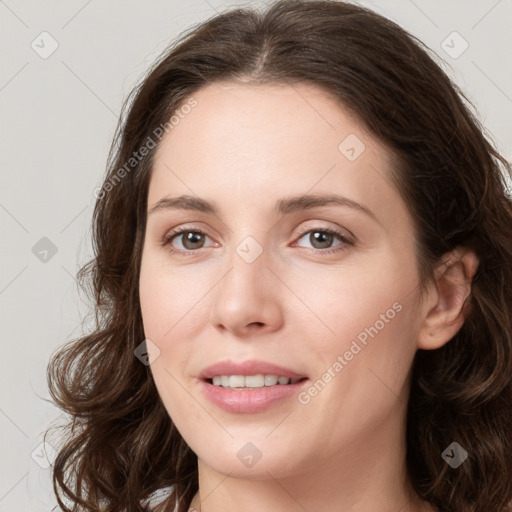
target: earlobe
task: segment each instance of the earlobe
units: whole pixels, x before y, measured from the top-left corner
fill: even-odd
[[[425,303],[425,308],[422,313],[424,317],[418,337],[418,348],[426,350],[433,350],[441,347],[452,339],[462,326],[469,311],[469,303],[473,278],[478,268],[479,260],[473,251],[463,248],[458,248],[444,256],[442,261],[436,269],[434,274],[435,278],[429,298]]]

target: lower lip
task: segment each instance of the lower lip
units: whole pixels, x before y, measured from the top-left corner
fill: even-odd
[[[224,411],[235,413],[254,413],[263,411],[280,401],[297,394],[302,387],[307,383],[307,378],[293,384],[279,384],[272,386],[267,386],[260,388],[245,389],[243,390],[227,388],[220,386],[216,386],[204,380],[199,381],[202,391],[209,400]]]

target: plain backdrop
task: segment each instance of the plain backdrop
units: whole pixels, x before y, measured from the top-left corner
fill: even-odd
[[[100,184],[122,101],[156,56],[185,29],[235,5],[259,5],[263,2],[230,2],[222,0],[149,0],[71,0],[65,1],[0,0],[0,117],[1,121],[0,222],[1,231],[0,302],[2,336],[0,369],[0,512],[57,511],[50,484],[52,449],[41,445],[43,432],[61,412],[47,402],[46,367],[49,356],[59,345],[82,332],[81,322],[88,309],[75,284],[76,270],[91,257],[90,224],[95,199],[92,192]],[[429,46],[447,62],[442,66],[466,92],[500,151],[510,159],[512,152],[512,0],[376,0],[360,2],[399,23]]]

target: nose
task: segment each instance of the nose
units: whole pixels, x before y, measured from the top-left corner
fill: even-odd
[[[235,336],[242,338],[254,335],[274,332],[280,329],[283,323],[283,286],[271,261],[271,256],[264,248],[262,253],[253,261],[242,256],[234,250],[229,262],[229,266],[214,288],[213,292],[211,312],[211,322],[217,330],[229,332]]]

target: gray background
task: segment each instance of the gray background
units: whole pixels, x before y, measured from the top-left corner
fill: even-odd
[[[0,512],[51,511],[56,505],[50,486],[51,449],[46,458],[41,448],[42,433],[60,412],[43,400],[48,397],[45,374],[49,354],[65,341],[80,334],[86,307],[74,281],[77,269],[91,257],[90,224],[94,200],[93,191],[100,183],[122,100],[160,51],[186,28],[234,5],[258,5],[262,2],[232,2],[217,0],[169,1],[99,0],[46,1],[0,0],[0,35],[2,51],[0,65],[1,158],[0,219],[2,238],[0,281],[0,307],[2,322],[2,356],[0,360]],[[468,94],[499,149],[510,159],[512,154],[512,30],[512,0],[413,0],[360,2],[393,19],[426,43],[450,64],[442,66]],[[455,30],[470,44],[464,54],[453,57],[463,49],[463,41],[449,36]],[[55,53],[46,56],[55,42],[59,45]],[[443,48],[450,45],[451,57]]]

